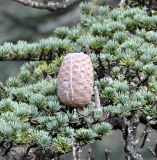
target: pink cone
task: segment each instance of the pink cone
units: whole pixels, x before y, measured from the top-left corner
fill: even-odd
[[[60,68],[60,70],[57,79],[57,85],[58,95],[61,101],[66,105],[70,107],[79,107],[87,105],[91,99],[91,97],[93,93],[94,75],[93,74],[93,67],[89,56],[83,53],[71,53],[65,56]]]

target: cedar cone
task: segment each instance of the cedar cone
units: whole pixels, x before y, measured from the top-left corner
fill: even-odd
[[[70,107],[79,107],[87,105],[91,99],[93,92],[94,79],[93,68],[92,63],[89,56],[83,53],[70,53],[65,56],[61,65],[57,79],[57,87],[58,95],[61,101],[66,105]]]

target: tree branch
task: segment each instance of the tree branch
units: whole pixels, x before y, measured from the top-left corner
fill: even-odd
[[[148,139],[150,135],[151,130],[149,125],[146,125],[145,131],[144,129],[142,136],[143,134],[143,140],[141,145],[140,146],[141,150],[145,145],[145,144]]]
[[[50,11],[55,11],[67,8],[73,5],[82,1],[83,0],[69,0],[61,2],[54,2],[50,1],[44,2],[38,2],[31,0],[13,0],[26,6],[27,6],[39,9],[46,9]]]
[[[80,160],[80,153],[79,155],[80,151],[80,150],[78,146],[77,145],[76,138],[75,140],[75,135],[73,132],[72,139],[72,148],[73,160]]]
[[[125,118],[124,117],[124,122],[125,126],[122,129],[123,137],[125,141],[125,144],[124,149],[126,153],[125,157],[126,159],[127,160],[140,160],[138,159],[142,160],[142,158],[140,154],[138,153],[137,144],[135,142],[136,133],[138,124],[139,124],[139,117],[137,113],[133,114],[133,117],[129,120]]]
[[[105,160],[111,160],[110,155],[111,155],[111,151],[107,149],[105,151]]]

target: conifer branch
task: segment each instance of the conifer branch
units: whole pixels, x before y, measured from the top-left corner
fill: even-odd
[[[145,145],[147,140],[148,140],[148,139],[150,135],[151,130],[149,125],[146,125],[145,129],[142,134],[141,137],[143,137],[143,140],[141,146],[140,144],[140,149],[144,148]]]
[[[128,160],[139,160],[140,158],[142,159],[141,155],[138,152],[137,146],[135,142],[136,133],[138,124],[139,124],[139,119],[138,114],[134,113],[136,114],[133,114],[132,118],[129,120],[124,117],[124,124],[125,124],[123,128],[122,129],[123,137],[125,141],[125,145],[124,149],[126,153],[125,159],[126,158]]]
[[[46,9],[50,11],[56,11],[67,8],[77,3],[81,2],[81,0],[69,0],[61,2],[55,2],[49,1],[43,2],[39,2],[31,0],[13,0],[26,6],[27,6],[39,9]]]

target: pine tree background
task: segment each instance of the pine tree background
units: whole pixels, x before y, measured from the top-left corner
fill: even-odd
[[[3,25],[2,25],[0,33],[2,33],[1,40],[0,38],[1,43],[5,42],[6,41],[11,41],[15,42],[20,39],[22,40],[26,40],[29,42],[37,41],[44,37],[45,38],[52,34],[55,27],[61,25],[65,24],[66,25],[72,25],[77,23],[79,19],[79,12],[78,10],[74,11],[77,15],[78,19],[74,20],[76,21],[69,22],[69,18],[70,20],[72,19],[68,17],[66,22],[62,22],[57,19],[56,18],[54,22],[50,20],[57,16],[56,15],[46,11],[38,11],[31,8],[28,8],[18,4],[8,1],[4,1],[1,2],[2,5],[3,3],[6,8],[4,10],[4,6],[0,11],[4,15],[0,17]],[[113,131],[112,134],[104,138],[103,141],[98,141],[88,146],[83,149],[83,153],[80,155],[85,158],[87,155],[87,151],[91,146],[92,148],[92,152],[96,157],[96,159],[101,160],[105,159],[104,158],[104,152],[105,148],[111,149],[112,151],[112,158],[115,159],[123,159],[124,157],[123,144],[124,142],[120,131]],[[27,63],[25,62],[0,62],[0,72],[3,74],[0,74],[0,79],[4,84],[9,77],[19,75],[20,70],[19,68],[21,65]],[[31,23],[31,28],[28,24],[28,28],[26,28],[16,23],[13,26],[12,22],[14,22],[14,18],[9,16],[11,15],[5,12],[8,11],[14,13],[15,18],[19,16],[22,21],[20,24],[23,24],[25,20],[27,24]],[[148,150],[146,146],[143,156],[145,160],[154,160],[154,158],[150,152]],[[149,146],[153,146],[155,145],[155,141],[157,137],[155,129],[151,134]],[[34,30],[34,25],[32,28],[32,21],[40,17],[41,18],[40,16],[43,16],[45,21],[44,22],[36,21],[40,23],[40,24],[35,23],[35,28],[39,28]],[[14,85],[18,85],[20,84],[16,83],[16,78],[15,80],[10,78],[7,82],[7,85],[13,87]],[[56,33],[59,38],[60,35],[60,31],[63,35],[64,30],[66,34],[66,29],[63,28],[63,30],[56,32]],[[139,128],[138,127],[139,132],[138,136],[144,128],[144,125],[141,124]],[[94,25],[93,28],[93,33],[95,34],[99,34],[96,29],[96,27],[94,31]],[[98,49],[99,50],[100,49],[93,45],[91,48],[94,50]],[[69,155],[65,155],[66,159],[69,159]],[[28,15],[28,20],[31,20],[27,22],[27,18],[22,18],[26,16],[27,17]],[[151,40],[155,43],[153,38],[152,38],[150,33]],[[142,36],[145,33],[140,33],[138,34]],[[20,73],[22,79],[22,74],[25,75],[25,73]],[[22,13],[17,15],[17,9],[19,13]],[[116,13],[112,16],[116,17]],[[56,22],[60,22],[60,23],[56,25]],[[31,18],[30,17],[31,15],[35,16]],[[40,31],[41,32],[36,32],[36,30]],[[8,3],[9,5],[10,9],[8,7]],[[59,15],[56,17],[60,17]],[[89,25],[88,23],[87,21],[87,25]],[[89,44],[91,43],[93,42],[89,42]],[[93,59],[95,58],[93,55]],[[81,40],[80,43],[82,43]],[[97,65],[96,62],[95,65]],[[40,13],[41,15],[38,14]],[[63,17],[62,20],[64,19]],[[34,36],[31,35],[33,34]],[[99,45],[99,40],[98,43]]]

